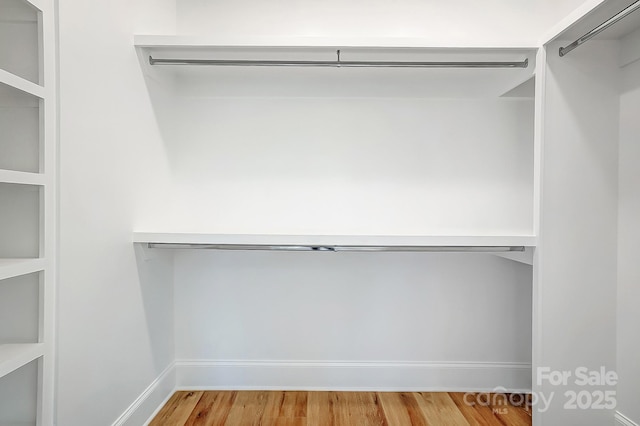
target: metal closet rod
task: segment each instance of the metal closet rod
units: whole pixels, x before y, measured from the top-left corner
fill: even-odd
[[[267,67],[271,66],[282,67],[323,67],[346,68],[350,67],[365,68],[373,67],[380,68],[528,68],[528,59],[518,62],[502,62],[498,61],[494,62],[454,61],[433,61],[429,62],[411,61],[341,61],[338,52],[338,59],[334,61],[295,61],[273,60],[229,60],[207,59],[182,59],[154,58],[149,55],[149,63],[152,65],[198,65],[221,66],[232,66]]]
[[[608,28],[640,8],[640,0],[638,0],[617,14],[593,29],[572,43],[564,47],[559,47],[559,56],[562,57]]]
[[[487,253],[504,252],[521,252],[525,251],[525,246],[383,246],[329,245],[268,245],[246,244],[217,244],[195,243],[147,243],[147,248],[182,249],[199,249],[222,250],[253,250],[276,251],[313,251],[336,252],[348,251],[361,252],[483,252]]]

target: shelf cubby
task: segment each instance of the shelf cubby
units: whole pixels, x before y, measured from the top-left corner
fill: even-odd
[[[36,85],[40,83],[40,20],[40,6],[38,1],[12,0],[3,0],[1,5],[0,24],[0,70],[5,71],[0,74],[0,81],[5,80],[7,76],[4,72],[12,74],[26,81]],[[19,42],[19,49],[15,44]]]
[[[38,401],[38,381],[39,359],[43,354],[43,345],[38,343],[33,345],[0,345],[0,424],[8,426],[34,426],[39,424],[37,411]],[[8,356],[13,356],[14,361],[11,366],[21,363],[22,365],[5,374],[4,368],[9,365],[3,360]]]
[[[41,184],[43,180],[42,176],[36,176],[41,170],[41,130],[42,102],[39,96],[44,96],[42,87],[13,76],[6,78],[8,74],[0,69],[0,127],[2,131],[0,135],[0,182],[8,182]],[[23,171],[24,175],[9,173]]]
[[[37,272],[0,280],[0,344],[18,344],[39,343],[39,323],[41,318],[39,294],[40,290],[41,274]]]
[[[41,200],[41,188],[37,186],[0,183],[0,222],[0,258],[36,258],[40,256]]]

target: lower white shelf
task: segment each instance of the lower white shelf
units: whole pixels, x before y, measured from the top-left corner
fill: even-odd
[[[256,249],[305,250],[303,249],[334,251],[352,250],[357,251],[488,251],[518,251],[525,247],[535,247],[537,238],[531,235],[515,236],[412,236],[322,235],[267,235],[233,234],[179,233],[162,233],[134,232],[133,242],[150,244],[151,247],[166,248]]]
[[[45,95],[45,91],[44,87],[34,83],[0,68],[0,83],[4,84],[17,89],[34,96],[44,99]]]
[[[45,345],[42,343],[35,343],[31,344],[4,344],[0,345],[0,377],[3,377],[9,374],[32,361],[33,361],[44,355],[44,349]]]
[[[22,184],[27,185],[45,185],[46,178],[44,174],[38,173],[15,171],[10,170],[0,169],[0,183]]]
[[[36,423],[34,422],[19,422],[15,423],[3,423],[3,426],[36,426]]]
[[[45,266],[45,259],[41,258],[23,259],[0,259],[0,280],[6,279],[23,275],[44,270]]]

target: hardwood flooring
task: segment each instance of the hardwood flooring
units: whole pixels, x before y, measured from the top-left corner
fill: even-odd
[[[174,394],[151,422],[150,426],[233,426],[237,425],[292,426],[344,426],[348,425],[365,426],[383,425],[394,426],[412,425],[459,426],[531,426],[530,408],[524,403],[522,395],[480,394],[409,392],[318,392],[292,391],[179,391]]]

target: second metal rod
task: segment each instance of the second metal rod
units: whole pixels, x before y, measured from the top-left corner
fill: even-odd
[[[561,58],[576,48],[618,22],[627,16],[640,8],[640,0],[638,0],[617,14],[584,35],[572,43],[564,47],[559,47],[559,55]]]

